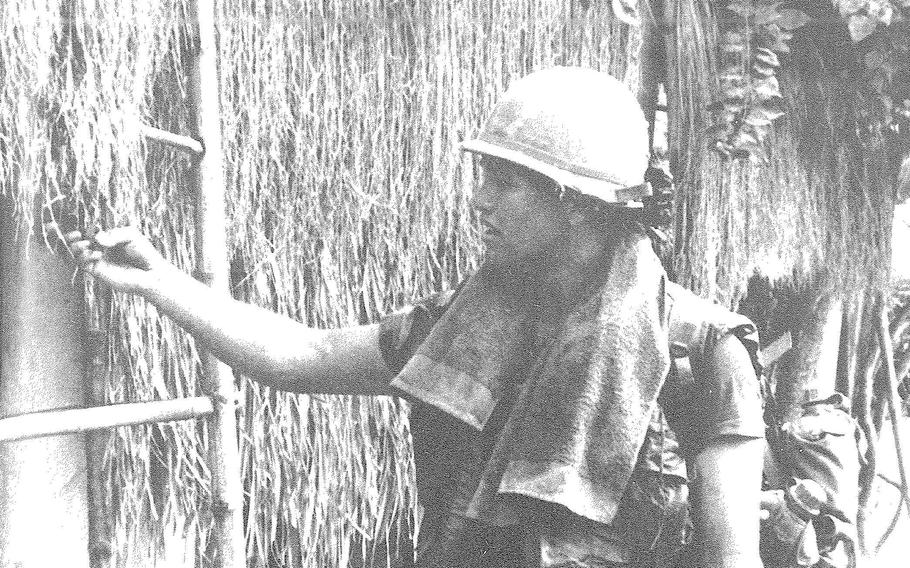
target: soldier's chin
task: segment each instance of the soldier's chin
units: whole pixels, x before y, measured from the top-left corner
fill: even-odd
[[[502,249],[498,247],[491,247],[487,246],[483,253],[483,265],[490,271],[500,277],[507,278],[525,278],[530,274],[536,271],[537,264],[528,259]]]

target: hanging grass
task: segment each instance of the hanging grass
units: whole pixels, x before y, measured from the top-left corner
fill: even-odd
[[[468,206],[472,173],[456,144],[475,132],[510,79],[550,65],[581,65],[607,70],[637,89],[639,32],[614,19],[606,2],[516,0],[485,2],[278,1],[224,0],[217,5],[232,294],[317,327],[366,324],[408,301],[457,282],[475,266],[479,241]],[[33,230],[39,215],[62,215],[82,226],[137,224],[170,260],[189,273],[194,265],[193,201],[189,193],[186,157],[140,137],[141,122],[182,134],[190,131],[185,68],[192,45],[185,0],[130,3],[83,0],[37,2],[12,0],[0,4],[0,192],[15,197],[22,238],[41,237]],[[250,565],[337,566],[384,563],[396,553],[398,538],[412,534],[418,526],[406,404],[391,398],[308,396],[278,393],[243,378],[240,436],[246,504],[246,541]],[[113,562],[119,566],[157,551],[177,526],[204,564],[210,524],[205,429],[196,422],[112,430],[102,469]],[[87,283],[91,325],[106,330],[110,350],[104,379],[107,403],[199,395],[199,362],[193,341],[143,300],[114,294],[110,304]]]
[[[578,2],[398,3],[361,2],[273,3],[266,9],[254,2],[223,3],[222,53],[235,54],[222,60],[226,148],[232,194],[229,204],[236,295],[320,327],[366,323],[406,301],[453,284],[473,268],[479,244],[468,209],[470,176],[456,145],[476,129],[509,79],[552,64],[577,64],[606,68],[634,84],[638,79],[634,60],[638,39],[627,26],[614,23],[603,6],[584,10]],[[254,478],[247,538],[253,556],[311,565],[345,565],[353,542],[361,542],[360,556],[385,558],[385,552],[368,549],[391,535],[412,531],[416,525],[406,424],[400,406],[384,399],[313,398],[279,395],[248,382],[244,468],[248,477]],[[383,416],[377,433],[370,434],[370,417]],[[274,435],[274,428],[285,428],[291,435]]]
[[[668,4],[675,29],[671,42],[668,82],[671,162],[681,191],[676,203],[675,238],[678,271],[685,285],[733,306],[745,291],[747,279],[757,272],[777,283],[803,284],[822,275],[840,290],[885,287],[890,263],[890,230],[893,211],[897,162],[881,135],[864,135],[857,119],[862,105],[856,85],[836,72],[830,58],[851,49],[846,30],[820,24],[796,31],[780,79],[788,115],[774,125],[767,164],[746,160],[725,160],[709,149],[708,130],[712,120],[706,106],[720,98],[717,52],[717,20],[711,3],[703,0],[676,0]]]

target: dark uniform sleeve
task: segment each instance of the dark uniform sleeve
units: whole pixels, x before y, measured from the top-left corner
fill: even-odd
[[[676,432],[685,455],[691,458],[713,441],[726,436],[739,436],[751,438],[763,438],[765,434],[762,400],[758,375],[760,371],[757,349],[757,338],[749,325],[710,325],[703,350],[692,353],[686,359],[676,359],[675,363],[691,364],[691,371],[687,372],[674,368],[661,394],[661,402],[666,412],[669,423]],[[738,339],[749,359],[733,356],[731,368],[717,369],[715,363],[715,348],[730,336]]]
[[[709,417],[701,434],[703,440],[706,444],[720,437],[734,435],[759,438],[764,436],[765,429],[760,384],[754,368],[748,361],[739,364],[733,363],[730,369],[718,369],[714,349],[705,354],[707,360],[699,362],[696,372],[700,375],[702,380],[697,382],[697,395],[703,398],[703,408],[705,415]],[[736,337],[735,333],[729,332],[730,336]]]
[[[430,330],[445,312],[455,295],[454,289],[433,294],[402,310],[388,315],[380,320],[379,345],[384,361],[390,370],[398,374],[429,334]]]

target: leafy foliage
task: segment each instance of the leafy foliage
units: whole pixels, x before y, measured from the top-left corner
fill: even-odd
[[[774,72],[786,114],[774,119],[761,146],[766,158],[733,159],[713,150],[723,129],[716,126],[723,118],[718,92],[719,79],[730,64],[721,47],[725,31],[742,31],[750,53],[755,52],[756,36],[765,36],[763,47],[773,46],[775,27],[749,25],[741,16],[710,0],[675,0],[668,5],[675,22],[675,34],[670,40],[667,89],[671,170],[681,190],[675,202],[673,241],[676,254],[676,272],[684,285],[725,303],[735,304],[750,277],[757,272],[776,283],[806,283],[820,269],[836,274],[837,286],[843,291],[886,286],[894,192],[891,156],[878,140],[863,144],[857,135],[856,109],[866,100],[845,77],[845,62],[853,60],[848,33],[830,3],[803,3],[798,5],[811,19],[792,33],[780,28],[782,44],[773,49],[781,65]],[[734,72],[751,95],[752,57],[742,54]],[[740,118],[746,109],[744,104],[727,115]],[[731,97],[732,106],[742,102]]]
[[[795,9],[782,7],[784,3],[765,0],[731,0],[723,11],[718,21],[722,32],[719,46],[721,59],[719,81],[721,99],[708,107],[716,115],[710,131],[714,149],[724,157],[741,158],[755,157],[767,162],[769,136],[773,123],[785,113],[777,75],[781,56],[789,52],[788,42],[792,36],[792,31],[805,25],[809,19],[805,13]]]
[[[819,29],[832,25],[825,11],[813,3],[800,4],[812,10],[813,16],[786,3],[769,0],[730,0],[722,5],[719,19],[721,71],[719,78],[720,98],[708,107],[715,117],[710,130],[714,149],[724,157],[741,158],[753,157],[767,163],[768,141],[773,123],[786,114],[777,74],[790,49],[789,44],[794,31],[812,22]],[[843,73],[856,79],[855,89],[863,93],[864,101],[856,106],[861,124],[871,136],[897,136],[909,142],[907,110],[910,105],[910,29],[908,23],[910,0],[834,0],[833,5],[856,49],[848,50],[857,61],[851,63],[848,57]],[[850,72],[850,66],[863,70],[858,73]],[[823,33],[837,33],[828,27]]]
[[[851,37],[856,43],[857,57],[862,70],[858,75],[858,88],[870,102],[858,108],[860,122],[866,129],[869,136],[886,136],[906,147],[910,147],[910,19],[910,8],[903,8],[901,13],[896,8],[888,13],[887,25],[884,20],[879,21],[878,27],[858,40],[853,27],[850,28]],[[857,15],[850,14],[849,19]]]
[[[834,5],[838,10],[841,17],[846,23],[851,37],[854,42],[860,42],[882,27],[887,27],[900,17],[899,9],[910,7],[910,0],[834,0]]]

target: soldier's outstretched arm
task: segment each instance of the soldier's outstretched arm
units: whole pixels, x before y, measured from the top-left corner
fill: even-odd
[[[731,435],[717,438],[708,444],[696,457],[695,462],[698,503],[696,520],[699,528],[702,552],[702,566],[713,568],[762,568],[759,552],[759,519],[764,439]],[[743,382],[731,378],[738,374],[754,380],[754,371],[748,354],[742,344],[732,335],[722,340],[714,350],[711,373],[730,373],[731,383]],[[728,379],[722,377],[721,383]]]
[[[164,259],[149,241],[134,228],[123,227],[99,233],[90,239],[77,232],[66,234],[66,240],[78,264],[88,273],[104,281],[117,290],[141,295],[194,336],[201,345],[223,361],[263,383],[280,389],[298,392],[344,394],[390,394],[388,383],[391,373],[385,365],[379,349],[378,325],[329,330],[313,329],[293,320],[258,307],[240,302],[218,293],[187,275]]]

